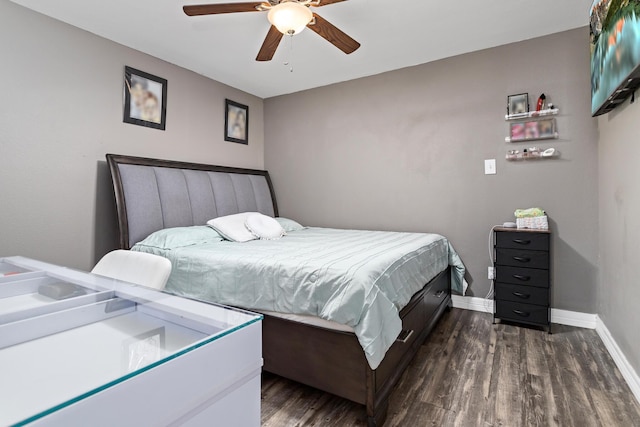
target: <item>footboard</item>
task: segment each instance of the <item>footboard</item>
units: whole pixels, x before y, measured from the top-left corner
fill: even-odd
[[[442,272],[413,297],[410,302],[400,313],[403,321],[403,329],[395,344],[389,349],[383,361],[376,370],[371,370],[356,336],[352,333],[332,330],[265,315],[263,323],[263,348],[264,370],[342,397],[366,406],[369,426],[381,426],[386,419],[389,394],[450,302],[450,268]]]

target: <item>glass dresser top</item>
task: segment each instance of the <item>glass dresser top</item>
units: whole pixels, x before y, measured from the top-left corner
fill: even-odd
[[[178,297],[140,286],[22,257],[0,258],[0,389],[0,425],[24,425],[198,348],[262,319],[261,315],[215,304],[208,304]]]

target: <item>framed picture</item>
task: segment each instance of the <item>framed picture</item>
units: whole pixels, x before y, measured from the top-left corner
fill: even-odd
[[[524,140],[525,138],[525,123],[517,122],[519,123],[511,123],[510,126],[510,139],[511,141],[515,141]]]
[[[539,120],[537,123],[538,127],[538,134],[540,138],[544,138],[553,137],[555,133],[555,119],[547,119],[543,120]]]
[[[125,66],[125,79],[124,122],[157,129],[165,130],[166,122],[167,80],[127,66]]]
[[[225,132],[224,137],[225,141],[229,141],[244,144],[248,144],[248,106],[226,99],[225,102]]]
[[[528,121],[530,122],[525,122],[525,131],[524,138],[527,139],[535,139],[539,138],[538,123],[535,121]]]
[[[522,93],[524,94],[508,95],[508,104],[507,108],[508,112],[508,115],[524,114],[529,112],[528,93]]]

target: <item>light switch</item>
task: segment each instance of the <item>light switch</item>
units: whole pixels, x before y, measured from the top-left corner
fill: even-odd
[[[496,174],[496,160],[494,159],[485,159],[484,162],[485,170],[485,174]]]

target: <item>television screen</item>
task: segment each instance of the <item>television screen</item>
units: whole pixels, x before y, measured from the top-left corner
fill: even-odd
[[[640,85],[640,0],[594,0],[590,12],[591,68],[592,104],[592,115],[595,116],[609,112],[631,95]]]

